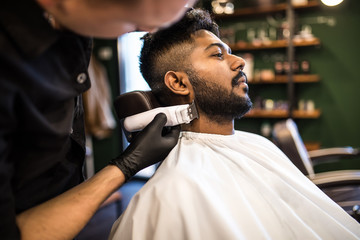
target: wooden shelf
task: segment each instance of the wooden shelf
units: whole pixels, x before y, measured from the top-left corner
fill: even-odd
[[[252,109],[243,117],[250,118],[284,118],[288,117],[288,111],[286,110],[270,110],[256,109]]]
[[[308,111],[294,110],[293,113],[293,118],[303,118],[301,119],[311,118],[315,119],[320,117],[321,113],[321,111],[317,109],[313,110],[315,111]]]
[[[290,113],[286,110],[269,110],[257,109],[253,109],[244,116],[244,117],[249,118],[288,118]],[[312,118],[316,118],[320,117],[321,113],[320,110],[315,109],[317,110],[311,111],[306,111],[294,110],[293,113],[293,118],[300,118],[304,119],[308,118],[308,119]]]
[[[249,43],[243,42],[235,44],[229,44],[229,46],[234,52],[239,51],[244,51],[259,50],[268,49],[285,48],[289,45],[288,44],[287,40],[274,40],[276,41],[272,41],[265,44],[263,43],[259,45],[254,45],[253,43]],[[305,40],[293,40],[294,47],[296,47],[317,46],[321,44],[320,40],[317,38],[311,38],[313,39]]]
[[[215,14],[215,18],[218,19],[227,19],[239,17],[245,17],[252,16],[282,12],[286,11],[287,7],[287,3],[278,3],[280,4],[275,4],[271,6],[260,7],[256,7],[240,8],[235,10],[233,14]],[[294,8],[295,9],[299,10],[304,9],[315,8],[320,6],[319,2],[315,0],[313,0],[304,5],[295,5]]]
[[[316,74],[296,74],[298,75],[293,75],[293,79],[295,83],[306,83],[319,82],[320,80],[320,76]],[[253,81],[251,80],[247,83],[250,84],[279,84],[288,83],[288,79],[287,75],[275,75],[275,78],[271,80],[265,81]]]

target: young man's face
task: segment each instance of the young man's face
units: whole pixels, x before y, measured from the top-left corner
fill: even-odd
[[[241,71],[245,65],[245,61],[241,58],[231,54],[230,48],[211,32],[204,30],[200,30],[194,35],[195,43],[195,47],[190,57],[192,68],[188,74],[194,89],[195,100],[204,113],[213,117],[218,117],[218,122],[226,119],[230,120],[235,118],[239,118],[245,114],[251,107],[251,102],[248,95],[248,88],[246,76]]]

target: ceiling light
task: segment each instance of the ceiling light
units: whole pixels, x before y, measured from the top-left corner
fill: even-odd
[[[325,4],[327,6],[335,6],[341,3],[343,0],[321,0],[323,4]]]

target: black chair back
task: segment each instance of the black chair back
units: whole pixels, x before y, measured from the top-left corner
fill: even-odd
[[[123,126],[123,120],[127,117],[140,113],[159,107],[160,105],[155,97],[151,91],[134,91],[125,93],[117,97],[114,101],[114,105],[116,113],[120,121],[121,126],[129,143],[133,139],[137,132],[128,132]]]
[[[300,171],[305,175],[311,178],[314,176],[314,172],[311,160],[301,137],[298,131],[298,129],[295,123],[292,119],[286,119],[288,120],[278,122],[274,125],[273,132],[273,136],[275,144],[280,148]]]

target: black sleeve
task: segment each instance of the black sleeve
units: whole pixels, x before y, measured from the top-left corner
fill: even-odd
[[[0,233],[1,239],[20,239],[20,234],[16,224],[15,201],[11,184],[13,180],[14,168],[15,164],[9,156],[10,150],[13,147],[12,144],[13,133],[16,129],[17,122],[15,117],[15,113],[13,107],[15,105],[16,97],[16,91],[11,81],[8,77],[10,70],[7,61],[5,63],[3,56],[0,55]]]

